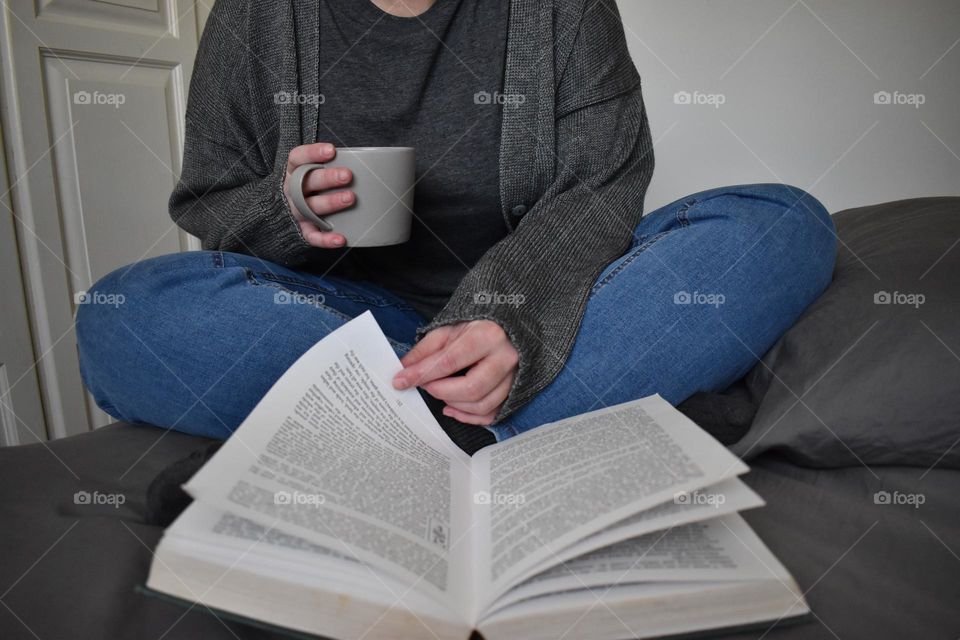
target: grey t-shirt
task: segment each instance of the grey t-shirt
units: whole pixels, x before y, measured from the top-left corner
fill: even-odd
[[[442,307],[468,269],[492,246],[509,232],[502,218],[499,191],[499,158],[501,107],[496,96],[502,88],[509,0],[439,0],[421,16],[403,18],[387,14],[369,0],[323,0],[320,4],[320,38],[319,87],[324,99],[318,110],[318,140],[342,146],[415,146],[417,183],[414,194],[415,219],[411,239],[405,244],[388,247],[351,249],[330,273],[374,282],[398,294],[429,319]]]

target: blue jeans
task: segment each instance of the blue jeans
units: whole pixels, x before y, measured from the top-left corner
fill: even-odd
[[[837,250],[834,226],[824,207],[808,193],[783,185],[753,185],[715,189],[686,197],[645,216],[637,226],[630,249],[602,272],[592,289],[573,349],[562,372],[528,404],[491,429],[499,441],[557,419],[656,393],[675,405],[698,391],[721,391],[746,373],[829,284]],[[99,406],[117,419],[144,423],[215,438],[227,438],[287,367],[317,341],[363,311],[371,310],[399,356],[409,350],[424,319],[399,297],[369,284],[297,271],[245,255],[205,250],[144,260],[105,276],[88,293],[89,303],[80,305],[76,322],[82,377]]]

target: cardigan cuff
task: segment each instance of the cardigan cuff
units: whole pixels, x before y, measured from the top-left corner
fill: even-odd
[[[307,243],[289,206],[283,188],[285,176],[285,167],[264,178],[258,189],[257,198],[252,202],[243,226],[237,229],[235,235],[241,239],[252,255],[286,266],[294,266],[308,261],[311,255],[316,249]]]

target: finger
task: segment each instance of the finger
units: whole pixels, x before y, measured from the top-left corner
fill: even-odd
[[[496,413],[508,397],[513,381],[513,376],[507,376],[486,396],[479,401],[471,402],[447,402],[448,406],[469,414],[478,415],[486,415],[492,413]]]
[[[480,416],[467,413],[448,406],[443,409],[443,413],[448,416],[463,423],[481,426],[492,425],[495,418],[495,414],[489,414]]]
[[[445,346],[450,336],[452,327],[448,326],[443,326],[429,332],[418,342],[411,349],[401,360],[404,367],[408,367],[423,359],[425,357],[437,351]]]
[[[342,190],[311,196],[305,199],[308,206],[317,216],[322,216],[337,212],[349,207],[355,202],[355,192],[348,190]]]
[[[293,148],[288,156],[287,171],[288,174],[292,173],[297,167],[303,164],[320,163],[328,162],[335,158],[336,154],[336,150],[333,144],[323,142],[319,142],[300,146]]]
[[[303,193],[308,194],[315,193],[345,186],[351,182],[353,175],[350,169],[339,167],[332,167],[328,168],[319,168],[309,171],[303,181]]]
[[[399,374],[409,386],[420,386],[432,381],[450,376],[474,364],[487,355],[489,349],[470,337],[470,332],[464,332],[439,351],[428,356],[407,368]]]
[[[437,354],[447,347],[450,332],[447,327],[442,327],[429,333],[408,352],[401,361],[405,368],[394,376],[393,383],[395,389],[404,389],[417,386],[419,378],[417,371],[411,371],[411,367],[416,366],[424,360]]]
[[[460,403],[478,402],[487,396],[511,374],[512,370],[502,358],[499,363],[493,355],[485,358],[469,369],[465,375],[448,377],[432,381],[422,386],[431,396],[443,400],[449,404]]]
[[[312,223],[305,221],[299,221],[298,223],[305,241],[312,246],[319,248],[330,249],[339,248],[344,246],[346,242],[345,237],[338,233],[332,232],[324,232],[320,230]]]

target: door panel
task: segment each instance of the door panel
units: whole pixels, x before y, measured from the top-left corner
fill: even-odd
[[[108,2],[101,0],[40,0],[38,14],[39,18],[58,19],[76,24],[91,24],[95,26],[109,24],[127,30],[139,29],[146,33],[152,33],[156,38],[164,35],[167,31],[176,32],[177,23],[171,20],[172,16],[170,3],[159,0],[112,0]]]
[[[130,66],[122,61],[67,60],[62,57],[44,57],[44,71],[50,116],[51,136],[62,141],[54,149],[55,181],[65,241],[68,270],[73,292],[86,290],[90,283],[118,266],[140,260],[144,254],[172,253],[181,250],[177,229],[168,216],[164,206],[174,184],[172,169],[179,160],[175,98],[176,70],[162,67]]]
[[[197,43],[196,18],[192,0],[6,0],[3,7],[3,112],[19,251],[27,289],[35,352],[45,354],[37,365],[50,437],[59,437],[88,430],[112,421],[89,401],[79,377],[73,319],[81,294],[96,280],[115,268],[156,255],[197,247],[195,240],[178,230],[167,215],[167,199],[179,173],[186,91]]]

